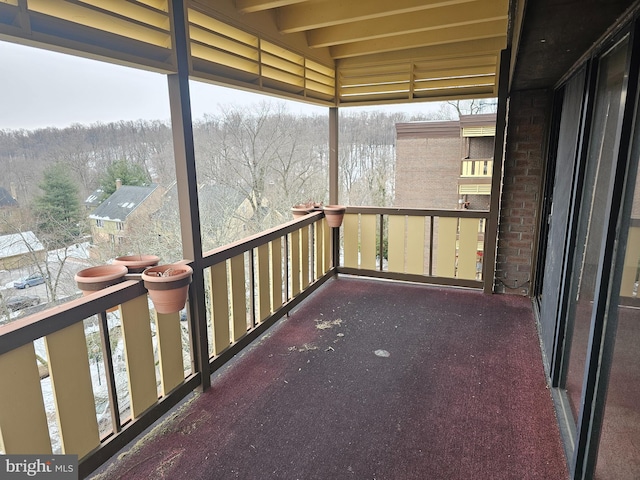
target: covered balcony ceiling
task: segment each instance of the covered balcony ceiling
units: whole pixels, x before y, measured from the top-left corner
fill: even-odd
[[[500,53],[508,44],[509,0],[220,0],[185,0],[191,78],[253,90],[328,106],[394,103],[453,98],[496,97]],[[0,0],[0,38],[131,64],[170,73],[176,70],[175,31],[172,11],[178,3],[167,0],[137,0],[104,2],[95,0]]]
[[[0,0],[0,39],[32,45],[167,73],[177,72],[179,39],[185,36],[190,78],[326,106],[369,105],[496,96],[501,50],[511,48],[510,80],[512,89],[550,88],[633,2],[629,0],[595,0],[585,3],[579,0],[283,0],[116,0],[107,2],[96,0]],[[174,13],[184,5],[185,19]]]

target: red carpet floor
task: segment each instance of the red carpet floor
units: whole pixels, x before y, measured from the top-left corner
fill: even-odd
[[[331,281],[214,376],[212,388],[189,401],[95,478],[106,479],[355,479],[559,480],[568,478],[562,446],[549,392],[545,383],[541,355],[530,302],[527,298],[341,277]]]

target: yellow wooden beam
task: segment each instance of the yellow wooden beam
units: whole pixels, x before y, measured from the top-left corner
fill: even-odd
[[[271,264],[270,268],[271,280],[271,308],[274,312],[282,306],[283,302],[283,286],[282,282],[283,276],[282,253],[282,238],[275,238],[270,244],[270,254]]]
[[[250,13],[267,10],[294,4],[307,2],[309,0],[236,0],[236,8],[243,13]]]
[[[405,258],[406,252],[405,243],[406,239],[405,230],[406,217],[402,215],[390,215],[388,218],[388,270],[394,272],[405,273]]]
[[[368,0],[364,2],[355,2],[340,0],[314,0],[299,4],[283,7],[278,10],[278,27],[282,33],[298,32],[312,29],[398,14],[414,12],[455,4],[466,3],[473,0],[396,0],[392,2],[388,0]]]
[[[307,38],[309,46],[313,48],[326,47],[353,42],[446,28],[464,26],[472,28],[474,24],[495,20],[508,19],[508,0],[498,0],[490,2],[473,2],[466,4],[449,5],[434,9],[366,20],[353,23],[337,25],[307,31]]]
[[[158,400],[157,382],[155,374],[155,365],[150,324],[150,315],[147,296],[143,295],[124,303],[120,307],[122,329],[126,355],[127,372],[128,376],[132,418],[137,418]]]
[[[52,452],[37,363],[33,343],[29,343],[0,356],[0,445],[6,454],[48,454]]]
[[[448,59],[454,62],[476,57],[496,56],[500,51],[506,47],[506,39],[502,37],[494,37],[477,40],[473,40],[416,48],[407,49],[403,51],[384,52],[360,57],[338,59],[337,66],[340,72],[345,68],[362,67],[389,64],[398,64],[403,62],[421,62]]]
[[[218,355],[230,346],[231,342],[230,333],[230,320],[229,313],[230,309],[227,270],[227,262],[222,262],[211,266],[210,271],[211,300],[213,320],[212,325],[213,351],[214,355]]]
[[[453,44],[490,38],[502,38],[506,44],[507,19],[501,19],[478,24],[471,26],[461,26],[421,32],[398,35],[391,37],[350,43],[329,47],[332,58],[341,58],[395,51],[404,49],[447,44]]]
[[[359,252],[359,214],[345,214],[343,221],[344,249],[344,267],[358,268],[359,266],[358,262]]]
[[[489,76],[485,76],[463,77],[424,81],[414,83],[414,91],[431,90],[450,88],[466,87],[489,86],[493,87],[495,80],[495,76],[491,75]]]
[[[245,281],[245,263],[244,254],[240,254],[230,259],[231,294],[232,296],[232,333],[234,341],[238,341],[241,337],[245,335],[248,329],[247,320],[246,288]]]
[[[179,312],[167,314],[160,314],[156,312],[156,333],[158,349],[158,356],[162,394],[164,397],[176,387],[181,384],[184,379],[184,365],[182,351],[182,337],[180,323]]]
[[[365,269],[376,270],[376,257],[378,252],[376,246],[376,241],[378,236],[377,223],[377,215],[362,214],[360,219],[361,223],[361,268]]]
[[[81,321],[44,337],[49,363],[49,369],[62,447],[62,454],[76,454],[80,459],[100,445],[100,439],[95,406],[95,400],[92,387],[86,340],[84,332],[84,325]]]

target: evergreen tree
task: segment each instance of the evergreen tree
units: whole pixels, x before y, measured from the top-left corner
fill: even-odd
[[[116,191],[116,180],[120,180],[123,185],[141,186],[148,185],[150,181],[148,174],[141,165],[124,160],[118,160],[109,165],[100,179],[101,188],[104,193],[104,199]]]
[[[78,188],[68,174],[67,168],[61,164],[56,164],[44,170],[43,179],[39,186],[43,193],[34,200],[34,212],[36,216],[38,230],[42,240],[54,247],[66,246],[76,241],[82,232],[81,224],[83,219]]]

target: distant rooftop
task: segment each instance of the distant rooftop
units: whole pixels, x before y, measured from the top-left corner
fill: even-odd
[[[0,258],[7,258],[31,252],[43,251],[44,247],[35,234],[31,231],[27,231],[16,234],[0,235]]]
[[[126,185],[121,187],[117,190],[96,208],[94,212],[88,217],[94,219],[114,221],[125,221],[127,217],[155,191],[158,185],[153,184],[149,186],[130,186]]]

